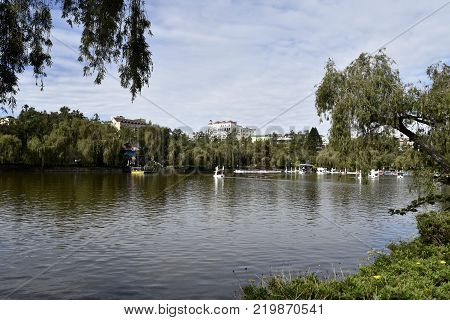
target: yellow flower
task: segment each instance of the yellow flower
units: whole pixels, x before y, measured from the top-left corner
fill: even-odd
[[[446,261],[442,260],[440,260],[439,263],[442,264],[446,264]]]
[[[379,280],[377,279],[381,279],[381,276],[379,275],[374,275],[373,278]]]
[[[422,263],[420,262],[416,262],[417,265],[420,265]]]

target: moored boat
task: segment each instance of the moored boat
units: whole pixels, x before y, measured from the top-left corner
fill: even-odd
[[[244,170],[238,169],[240,170],[234,170],[233,173],[238,174],[266,174],[281,173],[284,171],[280,170]]]

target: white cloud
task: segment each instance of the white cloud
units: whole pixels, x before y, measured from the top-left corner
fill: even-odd
[[[245,125],[257,126],[267,121],[312,91],[323,75],[323,66],[328,58],[332,57],[339,67],[344,67],[360,53],[374,50],[441,5],[441,1],[409,2],[373,1],[234,1],[230,0],[210,1],[160,1],[150,1],[148,12],[155,37],[150,40],[155,68],[149,87],[142,90],[144,95],[196,130],[204,126],[209,119],[233,119]],[[94,86],[91,78],[82,78],[82,65],[76,61],[77,53],[54,41],[53,55],[54,65],[48,72],[45,90],[40,92],[29,72],[21,78],[21,91],[18,97],[19,104],[28,104],[42,109],[55,110],[64,105],[77,108],[86,114],[98,113],[105,118],[118,114],[130,117],[143,117],[165,126],[177,127],[182,125],[140,97],[132,104],[129,92],[110,77],[100,86]],[[441,59],[449,62],[450,46],[448,41],[450,9],[449,5],[389,45],[386,52],[396,61],[405,81],[416,81],[424,78],[425,67]],[[272,123],[287,129],[293,126],[296,130],[319,125],[313,96]],[[79,30],[66,27],[64,23],[58,22],[53,34],[73,49],[78,48]],[[319,129],[323,133],[329,126],[323,123]]]

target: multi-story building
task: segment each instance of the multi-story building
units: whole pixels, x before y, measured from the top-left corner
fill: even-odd
[[[145,119],[127,119],[122,116],[114,116],[116,117],[112,117],[112,119],[111,124],[118,130],[125,127],[128,128],[132,128],[136,129],[144,126],[147,124]]]
[[[240,139],[250,137],[255,134],[255,129],[250,128],[241,126],[237,124],[237,122],[229,120],[227,121],[215,121],[209,120],[207,132],[210,136],[221,139],[225,139],[231,132],[235,132],[237,139]]]

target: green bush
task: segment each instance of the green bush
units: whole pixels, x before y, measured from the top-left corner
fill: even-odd
[[[436,244],[441,245],[450,243],[450,211],[445,211],[443,212],[436,212],[424,213],[417,216],[417,225],[422,241],[427,244]]]

